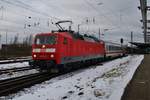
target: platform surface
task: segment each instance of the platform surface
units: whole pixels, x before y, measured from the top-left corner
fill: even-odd
[[[148,55],[144,55],[144,58],[141,64],[136,71],[133,77],[133,78],[126,88],[121,100],[150,100],[150,54]]]

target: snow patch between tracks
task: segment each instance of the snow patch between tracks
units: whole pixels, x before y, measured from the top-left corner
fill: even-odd
[[[30,74],[36,73],[39,72],[35,69],[30,70],[16,72],[12,72],[4,74],[0,74],[0,80],[4,80],[5,79],[17,77]],[[19,68],[29,66],[28,63],[29,62],[23,62],[21,63],[16,63],[4,64],[0,65],[0,70],[7,69],[15,68]],[[0,97],[0,99],[1,99],[1,98]]]

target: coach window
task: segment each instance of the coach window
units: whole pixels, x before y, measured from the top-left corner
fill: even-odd
[[[63,44],[67,44],[67,38],[64,38]]]

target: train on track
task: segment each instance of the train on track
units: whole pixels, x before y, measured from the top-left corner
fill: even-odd
[[[117,44],[109,42],[105,42],[96,38],[92,36],[84,35],[82,35],[77,32],[72,31],[70,26],[68,30],[64,30],[60,25],[60,23],[68,22],[72,22],[70,21],[60,21],[55,24],[60,27],[58,31],[53,31],[50,33],[41,33],[36,35],[32,47],[32,59],[29,63],[31,66],[38,67],[41,69],[46,69],[55,68],[60,69],[64,67],[62,66],[69,65],[74,65],[86,63],[93,63],[99,62],[106,59],[115,57],[122,56],[124,55],[124,51],[121,46],[120,44]]]

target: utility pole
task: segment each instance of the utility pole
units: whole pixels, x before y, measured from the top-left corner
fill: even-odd
[[[132,48],[133,38],[133,32],[131,32],[131,46]]]
[[[5,57],[7,57],[7,47],[8,49],[7,42],[7,29],[6,32],[6,42],[5,53]]]
[[[7,29],[6,31],[6,46],[7,44]]]
[[[132,46],[133,40],[133,32],[131,32],[131,53],[133,53],[133,44]]]
[[[98,31],[99,37],[99,41],[101,38],[100,34],[101,36],[100,31],[100,27],[99,29],[99,33]]]
[[[1,15],[0,19],[3,20],[4,14],[4,6],[2,6],[0,7]]]
[[[0,51],[2,48],[1,37],[1,33],[0,36]],[[2,56],[2,52],[0,52],[0,56]]]
[[[0,50],[2,46],[1,40],[1,36],[2,37],[0,33]]]
[[[78,24],[78,34],[80,30],[80,25],[82,24]]]

